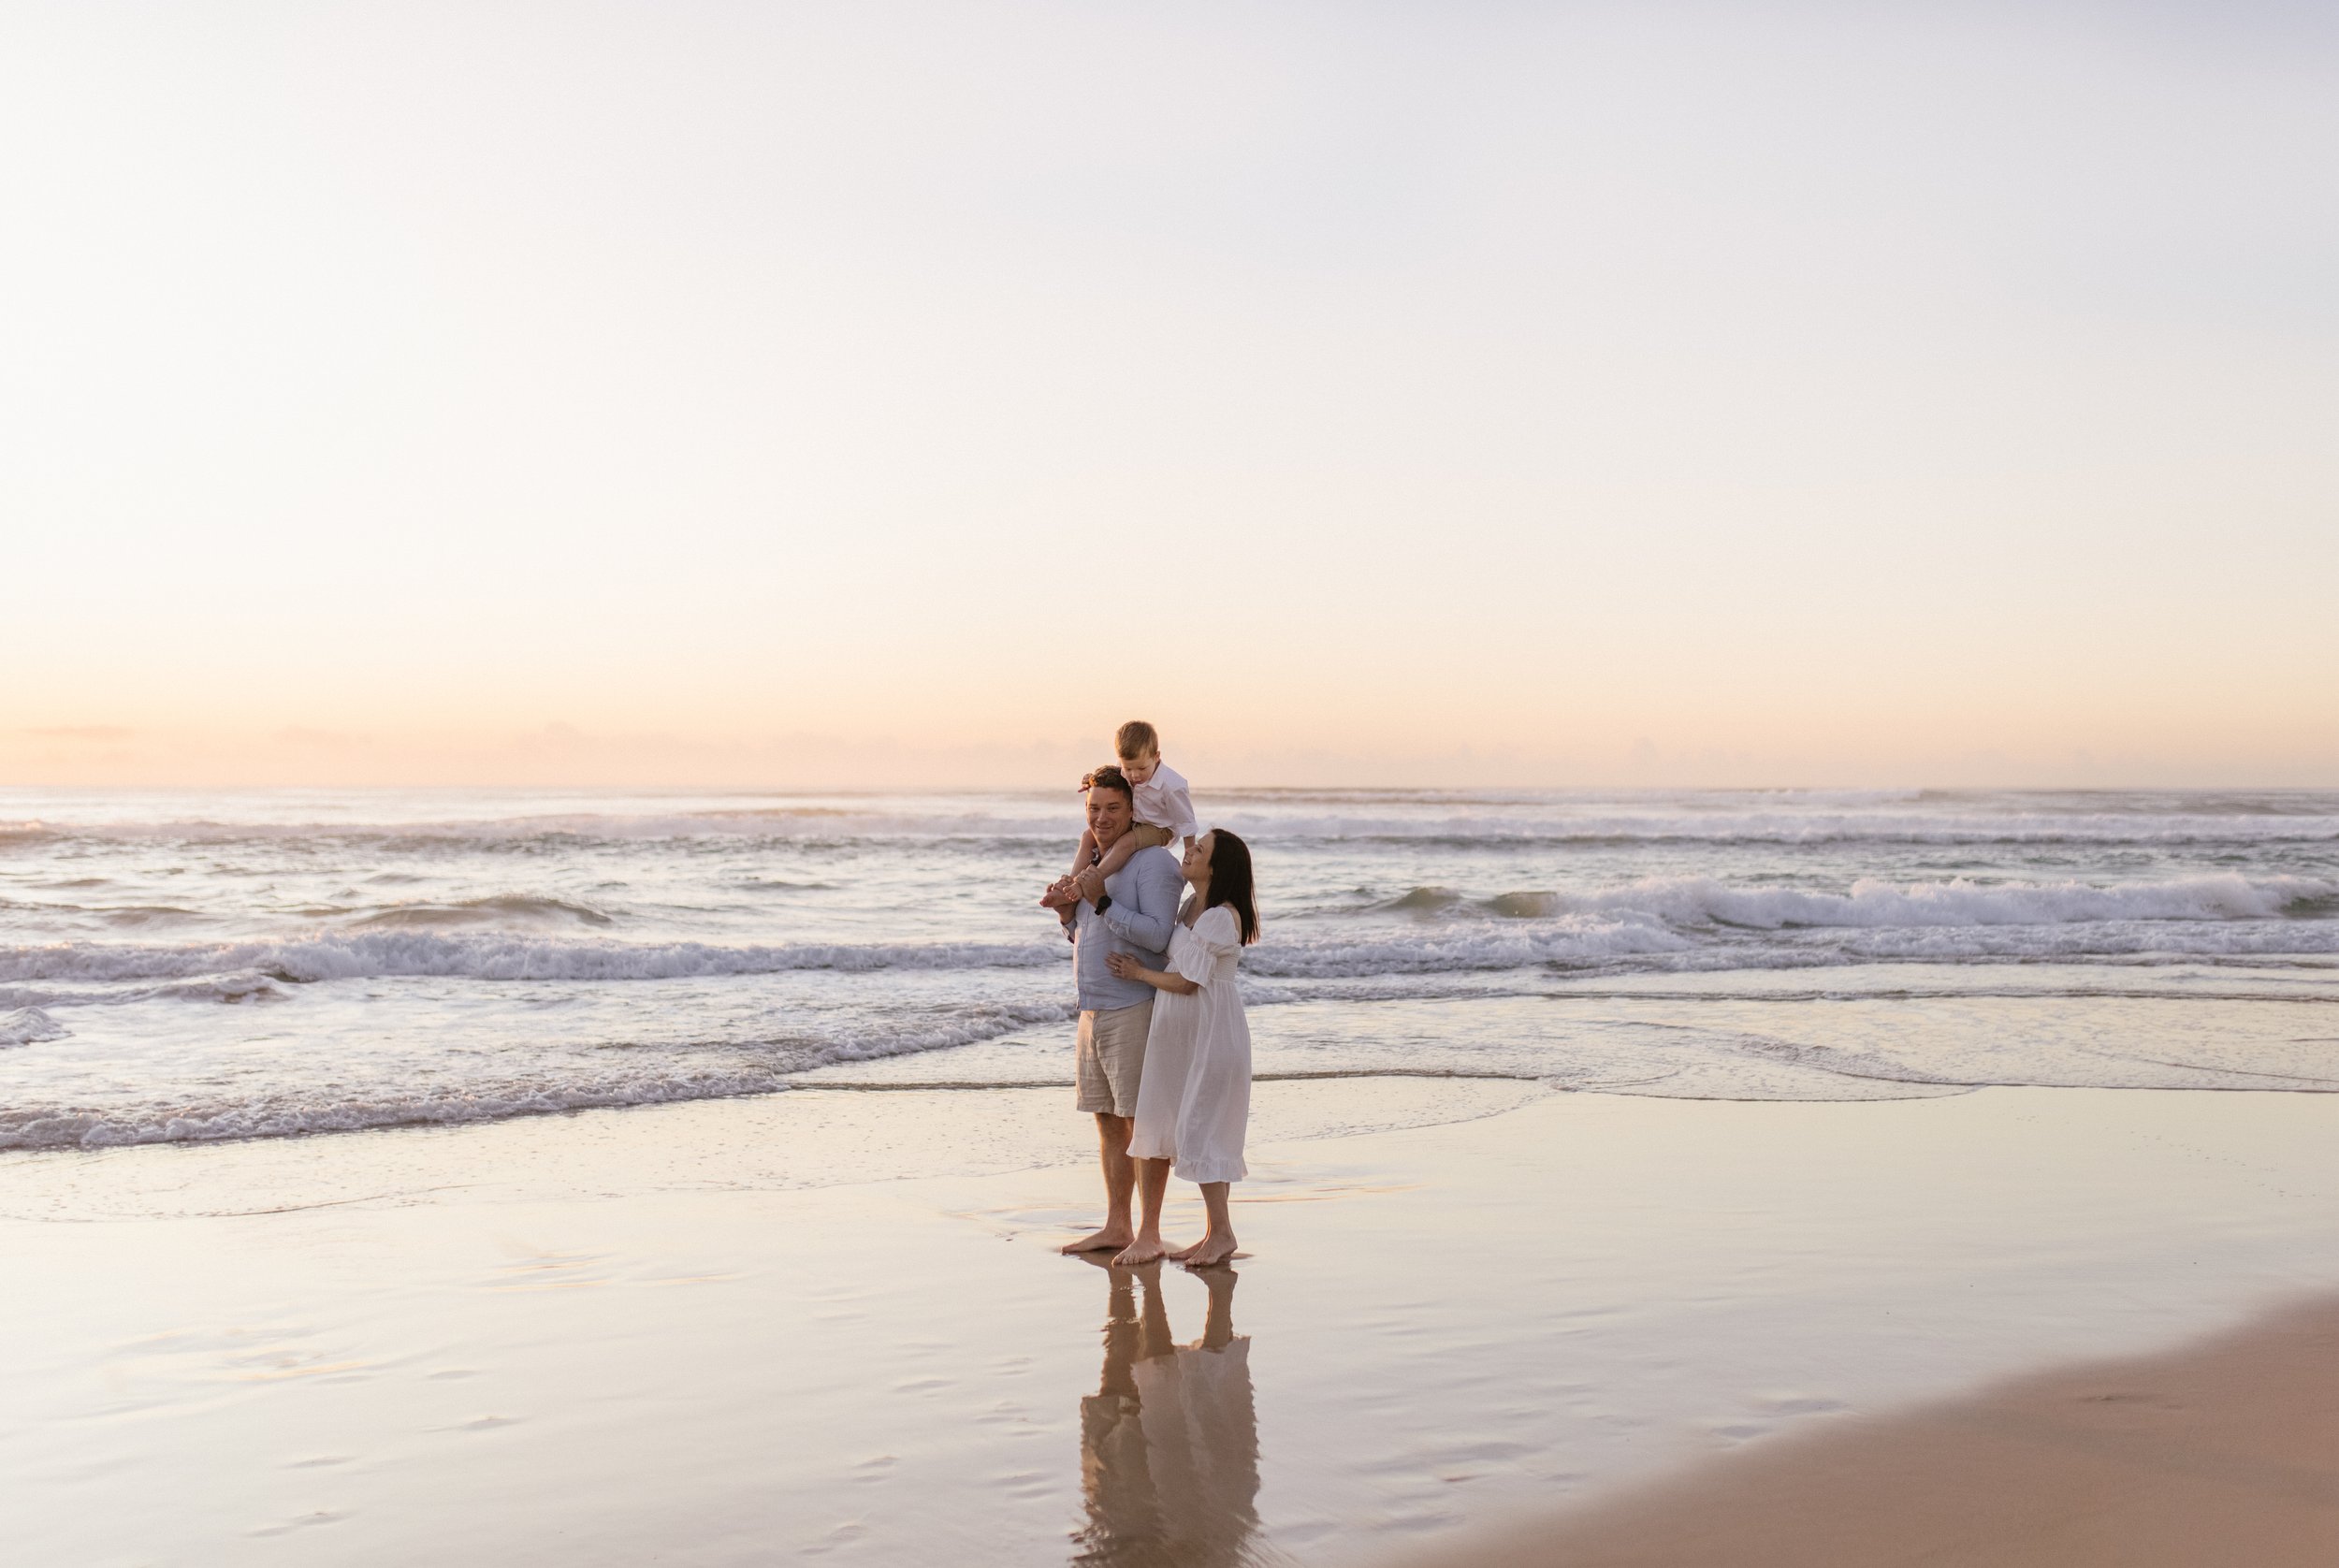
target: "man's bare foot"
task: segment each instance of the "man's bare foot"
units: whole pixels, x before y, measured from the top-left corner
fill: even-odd
[[[1208,1234],[1199,1241],[1174,1256],[1189,1269],[1209,1267],[1226,1262],[1235,1256],[1238,1244],[1236,1237],[1230,1232]]]
[[[1115,1267],[1133,1267],[1160,1260],[1165,1255],[1164,1244],[1158,1236],[1144,1236],[1139,1238],[1113,1257]]]
[[[1086,1237],[1063,1244],[1058,1251],[1066,1255],[1109,1251],[1118,1252],[1130,1246],[1135,1239],[1131,1230],[1126,1227],[1109,1226]]]

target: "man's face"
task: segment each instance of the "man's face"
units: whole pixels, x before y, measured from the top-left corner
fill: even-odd
[[[1099,786],[1091,789],[1087,794],[1087,823],[1100,849],[1109,848],[1127,831],[1132,821],[1131,799],[1119,790]]]

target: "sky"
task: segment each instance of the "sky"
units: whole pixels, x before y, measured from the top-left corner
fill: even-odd
[[[1121,719],[1150,718],[1197,785],[2339,785],[2339,24],[2326,7],[2284,5],[764,4],[11,4],[0,33],[0,784],[1044,785],[1102,757]]]

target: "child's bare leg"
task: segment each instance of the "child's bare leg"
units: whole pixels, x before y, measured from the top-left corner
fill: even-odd
[[[1066,876],[1051,886],[1047,895],[1043,895],[1042,904],[1048,903],[1060,888],[1068,888],[1073,879],[1096,863],[1097,855],[1093,832],[1084,829],[1073,864]],[[1058,907],[1060,921],[1068,932],[1075,919],[1075,904],[1068,903]]]
[[[1101,876],[1109,878],[1124,867],[1140,847],[1134,833],[1125,833],[1097,864],[1097,868]]]

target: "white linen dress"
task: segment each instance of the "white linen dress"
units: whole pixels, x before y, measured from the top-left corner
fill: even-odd
[[[1242,1180],[1246,1173],[1243,1154],[1251,1081],[1251,1039],[1235,977],[1242,945],[1238,919],[1230,906],[1220,905],[1204,911],[1191,927],[1174,924],[1168,951],[1169,968],[1199,986],[1191,995],[1164,991],[1155,999],[1147,1042],[1129,1153],[1139,1158],[1170,1158],[1178,1178],[1199,1183]]]

